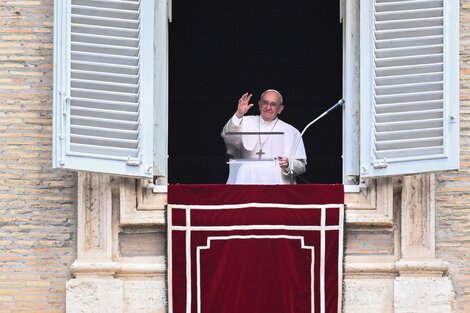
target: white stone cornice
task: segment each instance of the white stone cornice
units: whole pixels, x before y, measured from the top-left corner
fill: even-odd
[[[449,263],[438,259],[420,259],[422,260],[414,259],[402,259],[396,262],[345,262],[345,275],[350,276],[359,276],[370,277],[379,275],[408,276],[438,276],[438,277],[446,275],[449,267]]]
[[[71,267],[71,272],[75,277],[84,276],[117,276],[160,276],[165,274],[166,269],[165,264],[157,263],[132,263],[110,262],[81,262],[75,261]]]
[[[401,276],[442,276],[446,275],[449,268],[449,263],[438,259],[402,259],[396,262],[396,268],[400,275]]]
[[[394,262],[386,262],[388,263],[380,262],[373,263],[345,263],[345,275],[363,275],[370,278],[370,276],[375,274],[382,275],[396,275],[396,268]]]

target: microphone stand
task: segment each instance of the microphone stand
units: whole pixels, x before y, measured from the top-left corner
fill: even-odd
[[[312,125],[325,116],[330,112],[339,107],[343,105],[346,102],[342,99],[340,99],[337,103],[330,108],[308,124],[303,130],[300,135],[294,149],[291,154],[291,156],[289,159],[289,168],[290,184],[294,184],[295,180],[293,168],[294,164],[294,157],[299,144],[302,139],[302,137],[306,130]]]

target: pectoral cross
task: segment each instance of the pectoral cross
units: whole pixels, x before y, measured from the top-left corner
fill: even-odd
[[[254,154],[256,154],[260,157],[258,158],[261,159],[263,157],[261,156],[265,154],[265,151],[264,153],[261,147],[260,150],[256,153]]]

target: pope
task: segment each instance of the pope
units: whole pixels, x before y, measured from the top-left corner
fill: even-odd
[[[289,124],[279,119],[278,115],[284,110],[283,97],[277,90],[269,89],[262,93],[258,102],[260,115],[246,115],[255,104],[249,102],[253,95],[248,93],[243,94],[239,100],[236,112],[225,125],[221,135],[225,142],[227,149],[227,153],[231,158],[265,161],[263,162],[253,162],[239,163],[231,167],[227,184],[289,184],[289,178],[290,162],[293,162],[293,170],[295,175],[300,175],[306,171],[306,155],[304,145],[298,130]],[[294,149],[300,138],[296,151]],[[240,132],[240,136],[235,135]],[[276,160],[271,162],[268,160]]]

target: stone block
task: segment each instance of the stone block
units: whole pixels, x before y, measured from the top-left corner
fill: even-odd
[[[355,279],[344,279],[344,292],[343,313],[368,313],[372,312],[389,313],[394,313],[393,308],[393,292],[394,284],[392,278],[362,279],[363,278]]]
[[[394,285],[394,303],[395,313],[452,313],[452,287],[450,279],[447,277],[396,277]]]
[[[163,278],[161,280],[155,281],[123,281],[124,289],[124,312],[129,313],[135,312],[144,313],[165,313],[166,311],[165,282]]]
[[[67,282],[66,289],[66,313],[123,313],[123,285],[121,280],[115,279],[86,279],[72,279]]]

